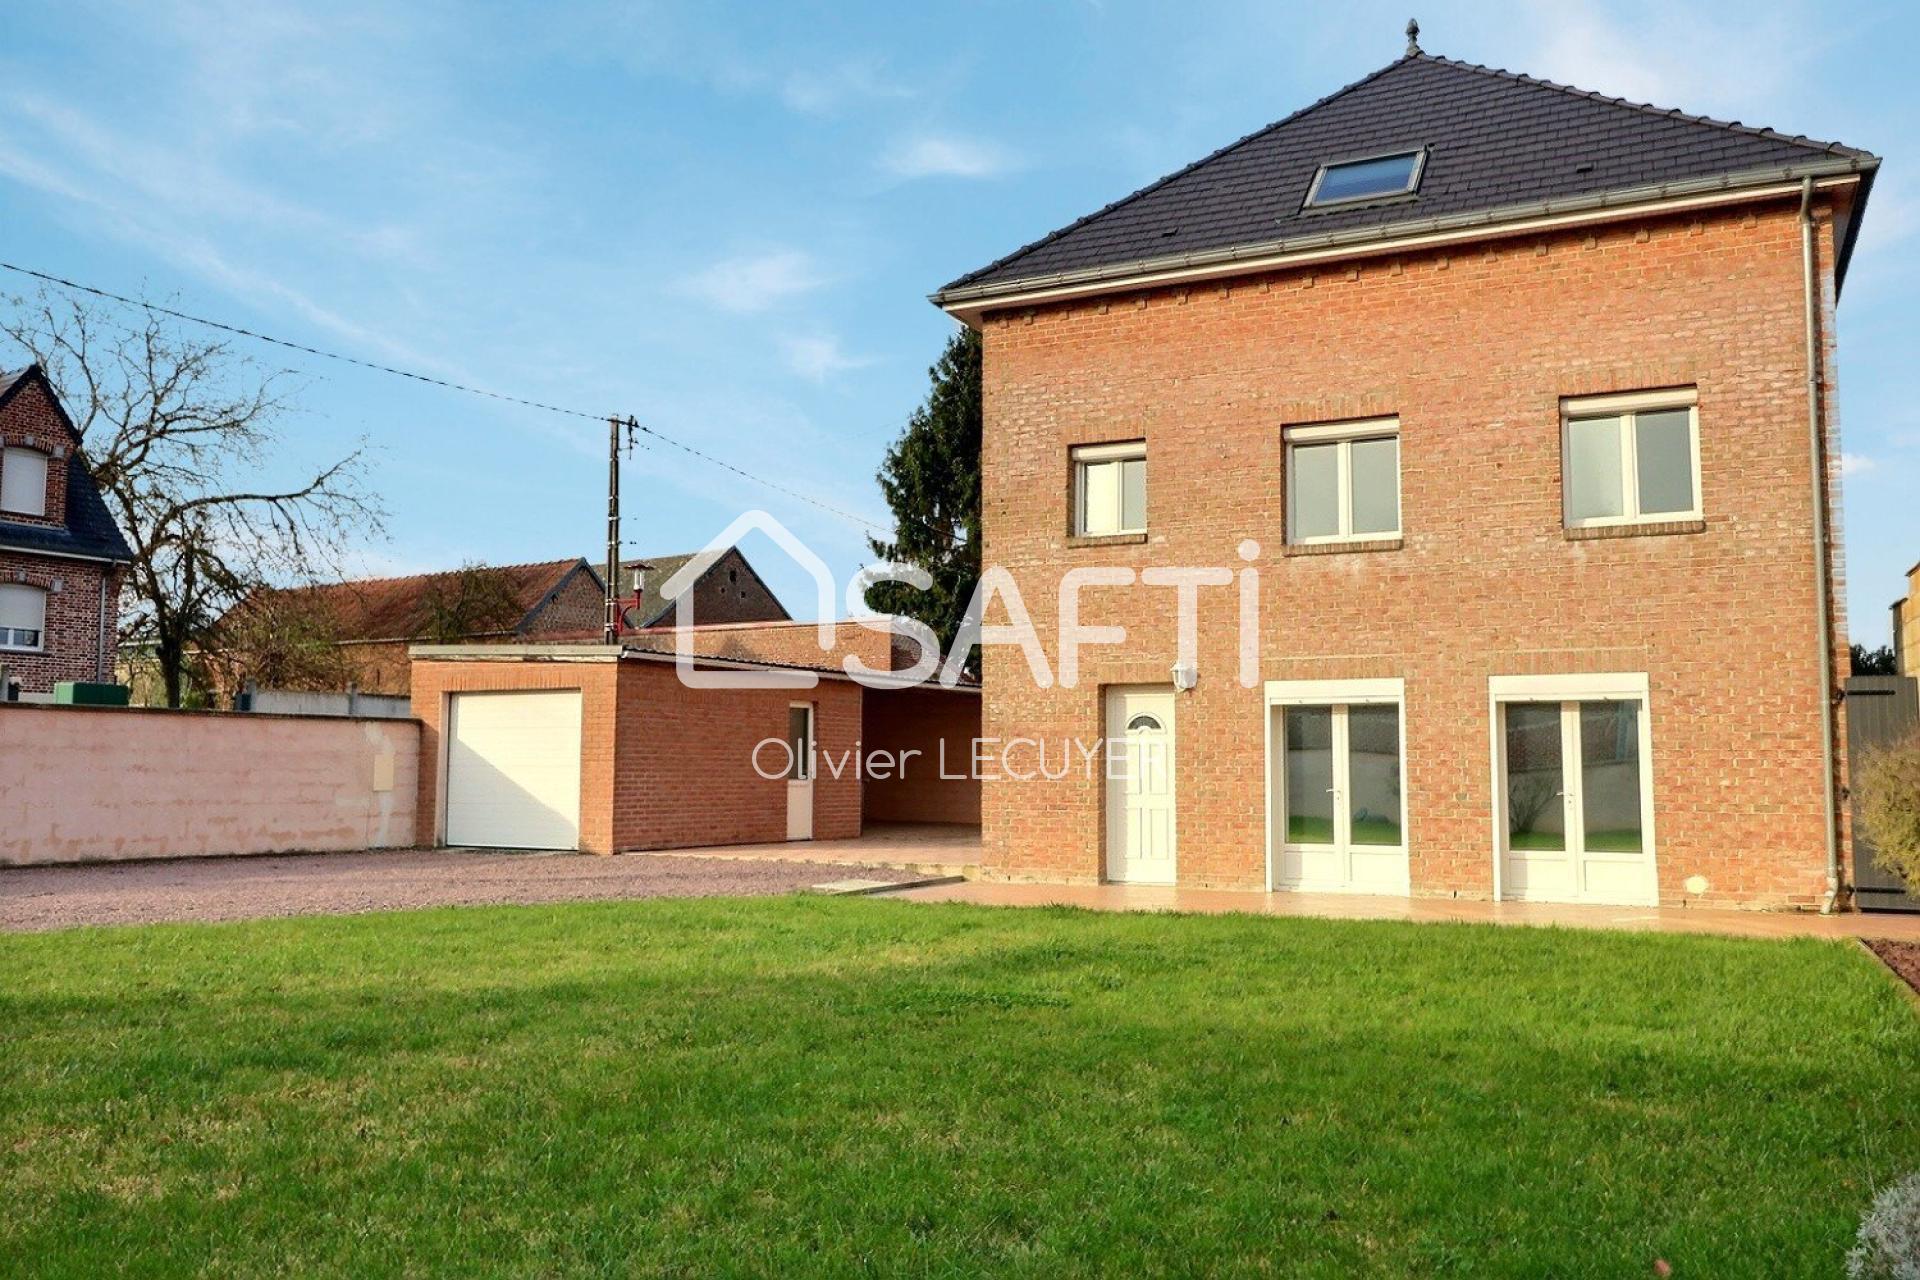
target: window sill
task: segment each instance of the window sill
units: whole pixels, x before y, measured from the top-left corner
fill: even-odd
[[[1149,536],[1144,532],[1100,535],[1090,535],[1076,534],[1067,536],[1066,545],[1069,549],[1089,547],[1132,545],[1145,545]]]
[[[1332,542],[1290,544],[1284,545],[1283,556],[1290,557],[1392,551],[1403,549],[1403,537],[1391,537]]]
[[[1601,540],[1628,537],[1692,534],[1704,532],[1707,526],[1703,518],[1639,522],[1613,525],[1565,527],[1564,534],[1567,541]]]

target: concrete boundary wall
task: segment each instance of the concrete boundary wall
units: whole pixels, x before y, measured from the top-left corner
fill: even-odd
[[[0,865],[16,865],[413,846],[415,842],[421,725],[408,720],[0,704]]]

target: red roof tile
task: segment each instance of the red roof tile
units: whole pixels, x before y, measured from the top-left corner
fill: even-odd
[[[270,602],[327,613],[333,633],[341,641],[417,639],[430,624],[434,592],[455,590],[463,569],[428,574],[356,580],[256,593],[243,608]],[[486,572],[500,575],[505,594],[519,612],[510,624],[478,633],[482,635],[510,634],[571,573],[586,564],[581,558],[529,564],[483,567]]]

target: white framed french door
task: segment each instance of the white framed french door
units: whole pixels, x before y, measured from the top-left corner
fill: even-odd
[[[1406,895],[1410,890],[1406,811],[1403,716],[1404,686],[1400,679],[1341,681],[1276,681],[1266,684],[1268,775],[1268,885],[1275,890]]]
[[[1497,884],[1499,897],[1522,900],[1650,906],[1658,901],[1651,779],[1651,733],[1645,675],[1495,677],[1492,683]]]

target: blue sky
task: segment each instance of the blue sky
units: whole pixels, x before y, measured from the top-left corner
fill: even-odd
[[[1399,55],[1409,5],[1244,3],[688,4],[23,3],[10,6],[0,53],[0,248],[7,259],[352,354],[529,397],[635,416],[834,506],[885,521],[872,474],[950,327],[924,295],[947,280],[1348,82]],[[1920,556],[1920,374],[1909,316],[1920,260],[1920,199],[1902,143],[1920,136],[1913,14],[1905,5],[1416,4],[1428,49],[1626,96],[1867,147],[1887,157],[1840,314],[1850,618],[1856,638],[1881,644],[1905,568]],[[597,558],[604,536],[604,434],[597,426],[261,350],[303,379],[287,467],[372,440],[392,535],[357,552],[356,567],[377,573],[583,554]],[[844,575],[865,559],[861,527],[683,456],[650,450],[626,469],[629,553],[691,550],[753,505],[774,511]],[[790,606],[807,611],[806,585],[769,548],[748,544]]]

